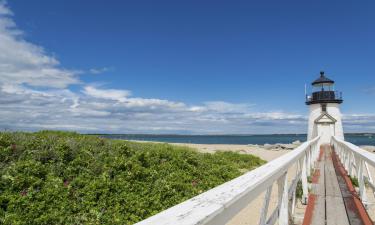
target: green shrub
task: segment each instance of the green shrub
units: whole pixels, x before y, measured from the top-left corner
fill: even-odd
[[[76,133],[55,131],[43,131],[35,133],[7,132],[0,133],[0,224],[132,224],[148,217],[234,178],[247,171],[262,165],[264,161],[252,155],[246,155],[230,152],[219,152],[214,154],[200,153],[188,148],[172,146],[167,144],[139,143],[117,140],[109,140],[89,135],[81,135]]]
[[[349,176],[350,179],[352,183],[355,187],[359,187],[359,182],[357,178],[352,176]]]

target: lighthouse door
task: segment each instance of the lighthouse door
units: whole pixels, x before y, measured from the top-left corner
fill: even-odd
[[[322,144],[326,144],[331,142],[332,135],[333,136],[335,136],[335,123],[338,121],[335,119],[326,112],[323,112],[315,121],[315,123],[317,126],[318,135],[322,136],[320,140]]]
[[[333,124],[324,123],[322,124],[318,124],[318,133],[321,137],[321,143],[324,144],[329,144],[331,141],[331,137],[334,136],[333,129],[332,130]]]

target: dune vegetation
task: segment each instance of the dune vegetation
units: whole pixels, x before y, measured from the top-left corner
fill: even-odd
[[[132,224],[179,203],[238,176],[265,163],[258,157],[230,152],[220,152],[213,154],[201,153],[185,147],[179,147],[166,144],[144,143],[105,139],[100,137],[67,132],[45,131],[35,133],[15,132],[0,132],[0,224]]]

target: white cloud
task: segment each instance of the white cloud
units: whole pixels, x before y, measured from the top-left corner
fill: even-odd
[[[208,110],[212,110],[220,112],[245,112],[249,110],[254,105],[250,104],[235,104],[222,101],[213,101],[209,102],[206,102],[205,105]]]
[[[156,99],[133,98],[124,90],[103,89],[94,88],[94,95],[83,92],[75,93],[67,89],[40,91],[21,86],[5,86],[0,87],[0,128],[29,130],[42,129],[61,129],[76,130],[84,132],[144,133],[207,133],[211,134],[230,133],[289,133],[306,132],[306,115],[283,112],[256,112],[250,107],[245,110],[242,104],[237,105],[232,103],[222,102],[220,106],[228,106],[229,110],[224,107],[212,107],[212,104],[188,105],[182,102],[174,102],[166,100]],[[355,115],[344,115],[344,126],[348,131],[370,129],[375,126],[375,115],[367,114],[359,114]],[[106,96],[105,98],[96,98],[100,94]],[[113,93],[121,93],[114,96]]]
[[[85,86],[83,92],[87,95],[96,98],[111,100],[113,100],[121,102],[125,102],[128,96],[130,96],[131,92],[127,90],[106,89],[99,89],[92,86]]]
[[[173,110],[185,110],[185,104],[180,102],[175,102],[166,100],[158,99],[135,98],[129,98],[126,100],[126,104],[124,104],[125,107],[130,108],[141,108],[154,109],[158,109],[160,110],[164,108],[166,109]]]
[[[26,41],[23,37],[22,33],[16,26],[11,17],[12,13],[5,2],[0,2],[0,83],[25,84],[32,86],[60,88],[64,88],[71,84],[80,83],[76,76],[77,72],[70,70],[60,68],[58,60],[52,56],[48,55],[41,46],[38,46]]]
[[[3,85],[0,89],[0,104],[2,109],[0,113],[0,127],[10,129],[25,129],[29,130],[42,129],[69,129],[87,132],[111,132],[124,133],[128,132],[143,133],[151,132],[162,133],[253,133],[277,131],[273,128],[277,125],[280,132],[296,129],[296,125],[290,126],[289,121],[296,121],[297,127],[302,119],[297,115],[290,115],[286,113],[264,113],[244,111],[244,105],[223,102],[219,105],[229,107],[212,107],[212,104],[188,105],[182,102],[176,102],[159,99],[148,99],[130,96],[129,92],[124,90],[100,89],[86,86],[82,93],[75,93],[67,89],[40,91],[21,86]],[[274,114],[278,116],[269,116]]]
[[[101,74],[112,70],[112,68],[104,67],[102,68],[93,68],[88,71],[89,73],[94,74]]]

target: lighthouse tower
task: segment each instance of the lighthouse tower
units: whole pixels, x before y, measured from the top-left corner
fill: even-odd
[[[330,79],[325,76],[324,72],[320,72],[320,77],[313,82],[312,83],[312,95],[306,95],[306,105],[308,105],[310,110],[308,126],[308,140],[312,139],[319,135],[321,136],[320,143],[322,144],[326,144],[330,143],[331,137],[335,136],[339,139],[344,140],[344,136],[341,117],[341,114],[339,106],[343,102],[342,97],[342,93],[335,91],[334,81]]]

